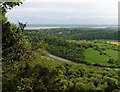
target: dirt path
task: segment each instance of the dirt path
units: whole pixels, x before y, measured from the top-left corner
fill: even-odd
[[[58,60],[64,62],[71,62],[76,64],[80,64],[86,66],[92,66],[94,65],[89,65],[81,63],[77,63],[66,59],[61,57],[56,56],[51,54],[48,54],[49,57],[53,59]],[[111,68],[99,66],[93,66],[96,67],[105,68],[111,70],[109,69],[120,70],[120,68]]]
[[[49,58],[50,57],[53,59],[65,62],[73,62],[74,64],[74,62],[60,57],[53,55],[49,54]]]

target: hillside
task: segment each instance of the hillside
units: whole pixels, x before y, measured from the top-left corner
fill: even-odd
[[[86,40],[88,39],[81,40],[77,40],[67,39],[62,36],[58,37],[55,36],[57,35],[52,35],[52,36],[46,33],[40,33],[42,32],[38,30],[34,31],[30,30],[31,31],[27,30],[24,33],[26,36],[34,46],[38,46],[36,45],[42,42],[45,45],[44,48],[45,49],[50,53],[57,56],[64,58],[65,58],[74,62],[87,64],[88,65],[92,65],[106,67],[120,67],[120,62],[118,57],[120,50],[119,51],[119,46],[115,44],[111,44],[111,42],[114,43],[118,43],[118,41],[116,40],[112,40],[111,39],[107,40],[102,39],[96,40],[90,40],[92,39]],[[54,28],[52,32],[52,29],[50,32],[54,34]],[[63,30],[66,32],[67,30],[68,29]],[[82,36],[86,37],[85,35]],[[70,30],[75,30],[73,29],[72,29]],[[115,39],[115,38],[116,37],[112,38]],[[108,41],[110,40],[111,40],[112,41]]]
[[[28,92],[35,92],[42,91],[42,92],[46,91],[50,92],[51,91],[61,92],[82,91],[94,90],[107,91],[111,92],[115,90],[120,90],[120,80],[119,76],[120,70],[109,69],[91,66],[83,66],[85,65],[63,62],[53,59],[49,57],[46,50],[45,49],[46,45],[43,40],[38,40],[40,41],[33,44],[34,43],[29,42],[28,38],[26,38],[22,32],[18,33],[16,33],[16,28],[16,27],[12,25],[9,27],[3,26],[4,30],[7,28],[8,29],[6,32],[10,31],[9,32],[11,35],[8,40],[7,40],[3,41],[4,46],[3,53],[4,60],[3,65],[3,92],[9,92],[7,91],[17,92],[21,91]],[[13,44],[6,44],[6,41],[8,41],[9,39],[9,42],[13,42]],[[15,28],[15,30],[10,30],[11,26]],[[74,43],[72,46],[76,46],[78,45]],[[43,35],[37,34],[41,37]],[[51,42],[50,40],[50,44],[52,44]],[[9,53],[5,53],[8,52],[9,50]],[[35,39],[32,40],[35,41]],[[5,37],[7,36],[2,36]],[[19,37],[19,42],[18,40]],[[68,40],[66,43],[67,44]]]

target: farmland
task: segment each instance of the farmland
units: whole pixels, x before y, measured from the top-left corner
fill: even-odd
[[[118,59],[119,51],[118,46],[108,44],[106,40],[106,44],[105,41],[101,42],[98,41],[97,43],[97,41],[92,43],[93,47],[94,48],[89,48],[85,49],[84,53],[85,57],[85,60],[89,63],[95,64],[96,63],[108,66],[113,65],[115,64],[110,64],[108,61],[110,60],[108,59],[112,59],[117,62],[117,60],[120,60]],[[97,48],[95,48],[96,45]]]

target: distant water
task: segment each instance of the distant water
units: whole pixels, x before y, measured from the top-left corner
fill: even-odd
[[[36,27],[27,27],[24,29],[32,29],[30,30],[35,29],[51,29],[60,28],[62,27],[54,27],[50,26],[52,27],[45,26],[47,27],[43,27],[37,26],[39,27],[34,26]]]
[[[28,24],[26,28],[27,29],[32,29],[30,30],[35,29],[49,29],[62,28],[93,28],[95,29],[98,28],[96,29],[101,28],[116,28],[119,26],[115,25],[61,25],[47,24],[46,25],[40,24],[35,24],[37,25],[33,24]]]
[[[89,27],[92,28],[96,29],[103,28],[103,29],[108,27],[105,26],[102,26],[100,27]]]

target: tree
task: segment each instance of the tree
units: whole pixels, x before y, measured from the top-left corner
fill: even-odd
[[[23,3],[21,1],[21,0],[18,1],[20,2],[4,2],[6,1],[0,2],[0,6],[2,9],[2,22],[4,25],[7,21],[7,19],[6,15],[7,11],[12,9],[13,7],[18,6]]]
[[[27,21],[25,24],[21,22],[18,21],[19,26],[18,30],[20,28],[22,31],[22,33],[27,24]]]
[[[108,63],[113,64],[117,63],[116,62],[114,59],[110,59],[109,58]]]
[[[23,34],[21,33],[16,33],[17,29],[16,25],[12,24],[8,21],[7,22],[6,14],[9,9],[11,9],[16,6],[21,4],[23,2],[3,2],[1,3],[2,11],[2,47],[3,53],[2,51],[3,61],[7,61],[18,60],[16,61],[22,60],[25,56],[27,59],[26,55],[29,56],[29,55],[26,54],[29,53],[30,49],[31,49],[30,44]]]

